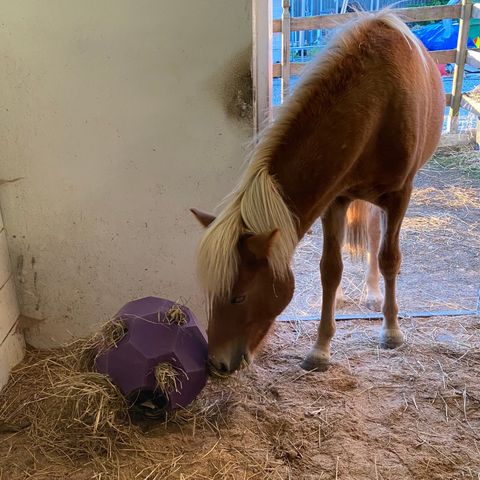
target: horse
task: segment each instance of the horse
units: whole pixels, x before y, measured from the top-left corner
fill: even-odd
[[[360,14],[337,33],[323,52],[311,64],[272,122],[258,138],[238,185],[222,202],[218,217],[192,208],[193,214],[206,229],[197,249],[197,269],[200,282],[206,295],[210,367],[213,373],[228,375],[250,362],[278,316],[290,302],[294,291],[294,277],[290,265],[296,246],[317,218],[321,218],[324,238],[320,270],[322,289],[321,317],[316,341],[300,365],[306,370],[324,371],[330,363],[330,345],[335,332],[335,300],[342,274],[342,246],[344,242],[347,212],[360,205],[363,212],[358,218],[361,225],[368,222],[367,203],[380,210],[381,234],[378,248],[378,267],[384,279],[383,320],[379,340],[382,348],[396,348],[403,343],[403,335],[399,325],[396,295],[396,280],[401,264],[399,233],[411,194],[414,175],[434,153],[441,135],[445,104],[442,82],[436,64],[405,23],[391,11],[384,10],[373,14]]]

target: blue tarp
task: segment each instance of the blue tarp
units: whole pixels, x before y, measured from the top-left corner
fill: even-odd
[[[442,23],[429,25],[420,28],[414,31],[416,35],[423,43],[427,49],[431,51],[436,50],[456,49],[459,29],[458,21],[454,23],[450,20],[449,22],[442,21]],[[468,48],[475,48],[472,38],[468,38]]]
[[[458,20],[446,19],[440,23],[428,25],[414,30],[416,35],[423,43],[428,50],[439,50],[456,49],[459,29],[459,25]],[[468,48],[475,48],[475,45],[472,38],[468,38]],[[459,4],[460,0],[449,0],[448,5],[455,5]]]

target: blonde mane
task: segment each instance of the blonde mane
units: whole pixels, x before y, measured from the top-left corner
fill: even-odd
[[[238,272],[239,263],[238,242],[243,234],[263,234],[279,228],[279,236],[268,258],[269,264],[276,278],[282,278],[287,274],[292,256],[299,240],[297,230],[297,219],[283,199],[281,189],[276,180],[269,172],[270,159],[301,112],[308,107],[313,86],[318,84],[318,80],[328,75],[330,68],[358,38],[369,20],[379,20],[388,26],[400,32],[411,48],[417,50],[425,64],[426,60],[424,52],[417,39],[397,16],[386,10],[374,14],[364,13],[339,31],[326,50],[307,70],[300,82],[304,88],[298,88],[279,109],[275,121],[265,129],[253,151],[251,159],[237,187],[221,204],[222,210],[216,219],[208,228],[199,246],[197,257],[199,278],[211,306],[213,299],[217,297],[225,298],[230,295]]]
[[[268,258],[269,264],[276,277],[281,278],[286,275],[298,238],[295,218],[283,199],[276,181],[269,173],[269,156],[261,155],[268,149],[260,148],[253,157],[236,189],[222,202],[223,210],[208,228],[199,246],[198,253],[198,271],[201,282],[209,299],[220,297],[224,298],[230,294],[238,272],[239,256],[237,245],[242,234],[258,234],[270,232],[275,229],[279,229],[279,234]]]

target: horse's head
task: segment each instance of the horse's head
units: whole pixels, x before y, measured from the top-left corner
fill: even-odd
[[[236,246],[238,262],[236,277],[228,296],[219,296],[212,299],[208,322],[209,361],[214,373],[228,374],[238,369],[244,360],[250,362],[253,354],[271,327],[275,319],[285,308],[291,300],[294,289],[294,277],[290,269],[282,278],[276,278],[269,264],[269,254],[278,239],[278,229],[271,232],[257,235],[247,234],[241,235]],[[196,210],[191,210],[204,227],[208,227],[216,218]]]

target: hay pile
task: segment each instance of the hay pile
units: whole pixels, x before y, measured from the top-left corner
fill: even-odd
[[[24,429],[31,440],[33,448],[47,455],[53,453],[71,459],[73,463],[78,458],[96,459],[102,457],[108,461],[114,461],[118,448],[131,446],[135,433],[129,418],[128,407],[123,396],[107,377],[93,371],[94,345],[93,339],[78,341],[61,350],[41,352],[33,351],[28,354],[25,363],[13,371],[10,381],[0,395],[0,425],[7,426],[13,431]]]
[[[63,348],[44,352],[34,351],[29,352],[24,363],[12,372],[11,379],[0,395],[0,433],[24,431],[31,441],[32,449],[48,457],[52,454],[69,459],[74,464],[80,459],[102,464],[106,470],[118,467],[122,451],[137,452],[139,429],[132,423],[130,406],[125,398],[108,377],[94,371],[94,363],[96,356],[116,346],[128,331],[123,321],[115,319],[105,323],[97,333],[88,338],[78,340]],[[162,363],[154,369],[158,388],[168,399],[169,393],[179,388],[179,372],[168,363]],[[186,324],[186,315],[176,303],[165,316],[168,323]]]

